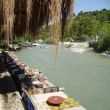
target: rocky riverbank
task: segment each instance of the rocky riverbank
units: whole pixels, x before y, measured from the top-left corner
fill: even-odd
[[[102,53],[101,54],[101,55],[110,57],[110,51],[106,51]]]
[[[63,45],[64,47],[69,48],[70,48],[71,51],[77,53],[82,53],[86,51],[89,46],[89,43],[87,42],[64,42]]]

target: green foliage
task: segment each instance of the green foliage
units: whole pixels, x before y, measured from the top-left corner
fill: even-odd
[[[94,47],[94,50],[101,52],[102,51],[110,50],[110,46],[109,48],[110,42],[110,36],[109,38],[110,34],[110,10],[104,9],[103,10],[97,11],[92,11],[94,12],[88,11],[90,12],[84,12],[82,11],[76,16],[75,17],[71,27],[68,31],[66,29],[64,36],[64,40],[66,40],[70,41],[70,39],[74,40],[75,41],[90,41],[91,43],[90,45]],[[97,42],[95,42],[95,38],[97,34],[99,38],[99,41]]]
[[[20,36],[14,41],[15,43],[18,42],[23,42],[21,43],[29,42],[33,42],[34,40],[31,34],[25,34],[24,36]]]
[[[109,10],[104,9],[100,11],[96,11],[90,12],[92,11],[88,12],[81,12],[77,15],[79,16],[76,16],[75,21],[74,19],[75,25],[72,27],[75,29],[73,29],[76,34],[76,36],[79,36],[77,37],[84,35],[82,34],[87,35],[88,35],[89,38],[96,35],[97,33],[99,37],[104,36],[102,35],[106,32],[104,31],[108,31],[108,28],[110,24],[110,10]]]
[[[109,32],[105,34],[103,38],[102,38],[95,44],[94,49],[95,51],[100,52],[106,51],[110,51],[110,32]]]
[[[95,51],[100,52],[106,51],[110,51],[110,23],[106,22],[104,22],[101,26],[100,30],[99,31],[100,40],[95,44],[94,49]]]
[[[33,41],[32,36],[33,35],[27,34],[26,34],[24,38],[24,41],[32,42]]]
[[[55,38],[55,37],[57,37],[57,35],[61,35],[61,32],[59,31],[59,33],[56,33],[54,32],[55,35],[54,36],[52,32],[53,32],[53,29],[56,28],[56,26],[55,25],[53,26],[53,25],[46,26],[43,30],[39,32],[36,36],[36,40],[38,40],[38,39],[42,39],[45,43],[47,43],[47,44],[55,44],[55,40],[58,38]],[[57,27],[61,25],[59,23]],[[53,27],[55,27],[53,28]],[[56,30],[57,30],[57,29]],[[53,38],[54,37],[54,38]]]
[[[50,43],[50,39],[51,41],[50,36],[50,32],[51,26],[48,26],[46,27],[41,31],[37,34],[36,38],[38,39],[42,39],[43,40],[47,43]]]

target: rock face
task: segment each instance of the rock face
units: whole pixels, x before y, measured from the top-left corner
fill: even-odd
[[[41,30],[42,26],[48,24],[48,23],[51,19],[51,12],[50,12],[52,8],[49,7],[54,6],[51,4],[54,4],[54,0],[30,0],[31,1],[32,1],[31,13],[29,14],[31,14],[29,20],[29,25],[28,29],[30,33],[35,34],[39,31],[37,30]],[[14,7],[15,5],[14,12],[14,16],[15,14],[13,25],[14,26],[13,31],[13,37],[16,36],[20,36],[27,32],[27,14],[28,16],[27,9],[27,3],[28,5],[27,1],[30,1],[28,0],[13,0],[15,4]],[[72,9],[73,12],[73,6],[72,8],[71,5],[72,3],[72,7],[73,5],[73,0],[61,0],[60,6],[62,6],[58,8],[61,8],[61,13],[59,13],[59,14],[63,13],[62,14],[63,21],[65,21],[68,15],[68,13],[72,12],[69,10]],[[5,33],[3,28],[5,23],[4,22],[3,4],[4,0],[0,0],[0,41],[3,37],[4,39]],[[64,22],[63,23],[64,25]]]

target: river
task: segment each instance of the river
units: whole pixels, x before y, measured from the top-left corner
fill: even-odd
[[[18,57],[26,64],[27,64],[34,68],[38,68],[38,69],[43,71],[49,80],[50,81],[55,84],[61,87],[64,87],[67,94],[72,97],[79,101],[87,110],[110,110],[110,85],[109,87],[110,81],[110,57],[106,57],[94,52],[91,50],[86,52],[82,54],[74,53],[69,50],[71,49],[65,49],[67,48],[61,49],[59,50],[58,55],[57,61],[54,60],[56,60],[55,56],[55,51],[54,49],[49,47],[45,48],[39,48],[35,47],[33,48],[29,48],[22,50],[19,52],[17,52]]]

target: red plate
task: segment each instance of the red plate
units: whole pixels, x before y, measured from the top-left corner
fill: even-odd
[[[54,105],[61,104],[64,100],[64,98],[59,96],[53,96],[48,98],[48,102],[51,104],[56,104]]]

